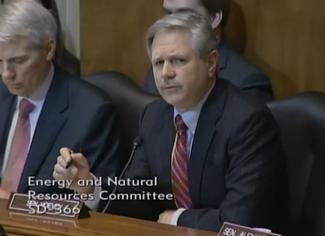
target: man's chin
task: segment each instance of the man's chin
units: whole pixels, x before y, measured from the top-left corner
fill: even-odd
[[[20,96],[27,96],[25,91],[21,89],[12,88],[8,88],[9,92],[13,95]]]
[[[179,107],[182,102],[181,103],[182,99],[179,95],[175,94],[173,95],[162,95],[163,99],[169,104],[175,107]]]

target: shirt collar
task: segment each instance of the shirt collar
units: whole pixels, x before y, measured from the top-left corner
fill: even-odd
[[[204,96],[199,102],[199,103],[187,110],[183,112],[178,111],[174,106],[174,122],[175,120],[175,119],[178,114],[181,115],[182,118],[184,122],[188,128],[190,132],[194,135],[198,121],[200,113],[204,104],[212,90],[215,85],[215,80],[213,80],[213,84],[212,85]]]

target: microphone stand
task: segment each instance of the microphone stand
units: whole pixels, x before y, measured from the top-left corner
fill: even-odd
[[[132,150],[128,160],[127,161],[125,165],[118,178],[118,180],[122,179],[123,178],[125,173],[127,169],[131,163],[135,153],[136,149],[141,145],[142,141],[142,140],[138,135],[134,140]],[[104,208],[102,211],[102,213],[105,213],[109,207],[111,203],[111,199],[109,199]],[[115,185],[113,190],[112,190],[111,194],[115,194],[115,193],[117,189],[118,185]]]

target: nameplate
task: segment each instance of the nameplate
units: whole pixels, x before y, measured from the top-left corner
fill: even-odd
[[[83,218],[89,216],[89,212],[85,208],[82,202],[71,200],[39,200],[29,199],[27,194],[16,193],[12,193],[9,199],[7,209],[10,211],[17,212],[28,215],[35,216],[39,216],[59,218],[70,219],[74,219]]]
[[[219,236],[280,236],[282,235],[272,233],[270,232],[266,232],[265,233],[266,229],[256,229],[243,226],[226,222],[225,222],[221,228],[219,234]]]
[[[28,223],[28,222],[40,224],[45,224],[57,227],[80,228],[79,227],[79,221],[74,219],[70,219],[55,217],[49,217],[42,215],[41,216],[37,215],[32,215],[24,213],[10,211],[9,213],[9,217],[16,220],[22,220]]]

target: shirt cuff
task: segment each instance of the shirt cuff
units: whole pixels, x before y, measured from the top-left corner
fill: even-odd
[[[97,210],[101,199],[100,198],[100,192],[102,191],[102,187],[100,186],[95,186],[93,194],[94,194],[94,199],[85,201],[85,205],[92,210],[95,211]],[[93,178],[97,180],[98,178],[92,174],[90,174],[94,177]]]
[[[177,225],[178,219],[181,214],[187,209],[184,208],[180,208],[178,209],[173,213],[172,218],[170,224],[173,225]]]

